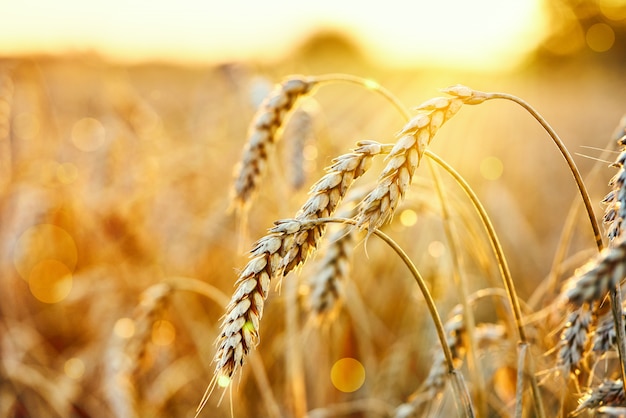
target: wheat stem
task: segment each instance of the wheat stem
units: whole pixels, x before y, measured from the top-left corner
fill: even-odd
[[[464,325],[467,331],[468,340],[467,357],[468,370],[476,387],[474,393],[477,399],[478,411],[479,416],[485,416],[487,409],[485,396],[486,392],[485,384],[482,373],[477,370],[478,364],[476,356],[476,348],[475,317],[469,305],[469,292],[466,281],[461,276],[461,267],[460,262],[461,256],[458,252],[459,244],[452,229],[452,223],[445,193],[442,184],[441,178],[434,166],[434,162],[429,158],[429,166],[435,188],[441,207],[442,218],[445,235],[450,245],[450,260],[453,266],[453,279],[456,286],[459,291],[463,315]]]
[[[522,99],[510,94],[497,92],[483,93],[485,92],[478,92],[485,95],[487,100],[496,99],[502,99],[509,100],[519,105],[529,112],[540,124],[544,128],[558,148],[563,157],[566,161],[569,168],[574,178],[585,206],[592,229],[597,248],[600,252],[604,246],[599,225],[594,212],[592,203],[581,175],[571,155],[565,145],[556,132],[546,120],[532,106]]]
[[[393,105],[406,120],[410,120],[412,116],[408,110],[393,93],[373,80],[367,79],[349,74],[333,73],[313,77],[317,83],[344,82],[355,84],[363,87],[368,90],[375,92],[379,94]]]
[[[442,159],[431,151],[426,149],[425,155],[434,161],[450,174],[461,187],[470,199],[478,213],[482,222],[486,229],[493,249],[496,256],[505,287],[514,316],[520,343],[526,344],[528,341],[523,325],[521,309],[519,299],[516,292],[514,283],[503,250],[491,221],[485,209],[476,194],[464,178]],[[530,378],[538,416],[545,417],[541,396],[534,373],[531,369]]]

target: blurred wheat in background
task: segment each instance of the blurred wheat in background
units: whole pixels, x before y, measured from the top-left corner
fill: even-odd
[[[204,61],[149,55],[137,61],[114,49],[45,50],[46,41],[19,52],[17,38],[0,31],[0,389],[0,418],[45,417],[440,417],[457,416],[508,417],[626,416],[622,358],[624,313],[618,286],[624,278],[624,162],[626,98],[626,4],[620,0],[531,2],[541,12],[522,33],[516,57],[496,53],[492,62],[475,50],[472,64],[461,52],[439,61],[408,52],[405,63],[363,42],[365,35],[331,26],[308,34],[286,49],[275,44],[267,58],[231,56]],[[533,106],[557,133],[576,164],[592,206],[585,208],[571,171],[546,130],[524,108],[481,92],[511,93]],[[460,3],[440,31],[454,32],[453,43],[478,24]],[[436,42],[438,31],[408,39],[406,44]],[[20,12],[16,7],[5,28],[14,28]],[[393,21],[393,6],[376,17]],[[600,238],[590,226],[604,221]]]

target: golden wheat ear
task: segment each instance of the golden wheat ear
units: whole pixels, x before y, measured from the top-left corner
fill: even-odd
[[[276,86],[263,102],[254,117],[249,127],[248,138],[240,161],[238,165],[233,188],[232,207],[237,210],[244,211],[248,208],[257,192],[262,178],[266,173],[271,153],[280,131],[284,124],[287,116],[299,98],[309,93],[315,84],[310,78],[299,76],[292,76]]]

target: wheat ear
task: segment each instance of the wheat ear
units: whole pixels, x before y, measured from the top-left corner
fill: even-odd
[[[310,287],[310,308],[313,314],[317,319],[321,320],[326,317],[332,316],[340,308],[343,297],[343,282],[349,277],[351,266],[351,258],[356,240],[354,231],[350,225],[339,229],[329,237],[329,245],[320,264],[316,273],[312,275],[309,285]]]
[[[376,187],[363,201],[357,219],[359,228],[366,228],[371,231],[380,227],[391,219],[398,205],[412,181],[413,175],[427,147],[440,127],[460,110],[463,104],[477,104],[485,100],[480,96],[475,94],[471,89],[461,86],[456,86],[443,90],[454,97],[437,97],[427,101],[416,108],[418,114],[407,122],[398,134],[399,138],[391,152],[386,158],[387,164],[379,176]]]
[[[133,322],[135,326],[134,335],[124,343],[120,350],[112,353],[113,380],[110,387],[113,406],[117,415],[127,417],[138,417],[137,399],[138,395],[136,385],[137,374],[149,340],[152,334],[152,329],[156,319],[170,298],[173,290],[169,284],[159,283],[151,286],[142,293],[139,303],[135,310]]]
[[[622,233],[622,226],[623,220],[626,216],[626,191],[624,187],[626,183],[626,172],[624,165],[626,162],[626,134],[617,141],[622,150],[613,165],[614,167],[618,168],[618,172],[611,180],[609,184],[611,190],[604,198],[601,202],[607,205],[603,219],[604,222],[607,227],[607,235],[611,243]]]
[[[586,303],[592,303],[600,300],[623,279],[626,273],[626,240],[619,240],[614,247],[605,249],[593,259],[575,272],[573,276],[567,280],[562,290],[562,293],[567,301],[575,307],[579,307]]]
[[[623,384],[621,380],[606,380],[597,387],[594,388],[581,399],[581,403],[577,408],[570,416],[579,416],[582,412],[595,409],[601,406],[623,406],[626,401]]]
[[[262,177],[267,170],[269,153],[277,139],[278,132],[283,125],[287,115],[294,106],[298,98],[310,92],[316,82],[306,77],[298,76],[293,76],[278,84],[263,102],[253,119],[249,128],[248,137],[241,160],[238,166],[233,193],[233,204],[238,209],[246,209],[257,190]]]
[[[351,260],[355,245],[357,232],[351,224],[340,224],[338,229],[333,232],[327,239],[328,245],[322,259],[318,264],[315,271],[309,279],[309,307],[314,319],[319,322],[332,317],[340,309],[343,298],[343,291],[344,282],[348,279],[351,269]],[[341,218],[353,218],[356,213],[356,204],[365,194],[362,189],[352,191],[346,199],[349,207],[340,211],[337,216]]]
[[[228,383],[238,368],[242,366],[249,351],[257,345],[259,340],[259,323],[263,313],[264,302],[268,295],[269,286],[272,279],[281,275],[285,275],[295,267],[305,261],[309,255],[317,246],[324,229],[324,224],[302,223],[298,221],[312,220],[332,215],[354,180],[362,175],[369,167],[372,157],[388,151],[390,147],[371,141],[362,141],[354,151],[336,158],[323,177],[312,187],[309,198],[292,221],[277,222],[275,227],[269,230],[269,234],[257,241],[251,252],[251,259],[239,275],[235,292],[232,297],[221,325],[221,333],[217,340],[218,348],[214,360],[216,364],[215,377],[221,386]]]
[[[617,338],[615,324],[612,317],[608,315],[604,315],[598,322],[598,324],[592,336],[592,350],[598,354],[603,354],[616,346]],[[626,318],[626,311],[622,310],[622,316]]]
[[[592,321],[592,313],[588,305],[585,304],[568,315],[565,326],[561,334],[559,345],[560,348],[558,353],[557,366],[563,376],[567,378],[579,365],[584,356],[587,345],[590,325]]]

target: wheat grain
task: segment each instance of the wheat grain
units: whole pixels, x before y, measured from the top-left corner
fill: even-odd
[[[315,83],[312,79],[298,76],[293,76],[277,86],[264,101],[254,117],[249,128],[248,137],[240,163],[238,164],[236,178],[234,184],[233,201],[236,208],[243,209],[248,207],[259,186],[260,181],[267,169],[269,154],[276,140],[279,129],[283,126],[286,116],[295,104],[298,98],[310,92]]]
[[[259,340],[259,325],[271,280],[280,275],[285,275],[298,265],[302,264],[316,247],[324,229],[324,224],[315,224],[305,221],[326,217],[332,215],[354,180],[362,175],[370,165],[372,157],[388,151],[390,147],[371,141],[361,141],[352,152],[336,158],[331,166],[327,168],[327,172],[311,189],[309,198],[297,214],[295,219],[276,222],[275,227],[269,230],[269,234],[259,240],[254,246],[251,252],[251,259],[241,272],[237,281],[237,288],[232,297],[221,325],[221,333],[217,340],[218,347],[214,360],[216,364],[215,379],[229,381],[238,368],[242,366],[249,351],[257,345]]]
[[[558,354],[557,365],[563,376],[568,377],[579,365],[583,358],[587,343],[589,329],[592,319],[592,313],[588,306],[584,305],[568,315],[567,321],[561,335],[559,344],[560,348]]]
[[[399,203],[403,198],[424,153],[439,128],[459,111],[463,104],[477,104],[485,100],[483,96],[464,86],[454,86],[443,91],[454,97],[437,97],[425,102],[416,109],[418,113],[398,133],[398,140],[386,159],[387,164],[379,176],[377,185],[363,201],[357,219],[357,223],[360,228],[367,228],[370,232],[380,227],[391,219]]]

